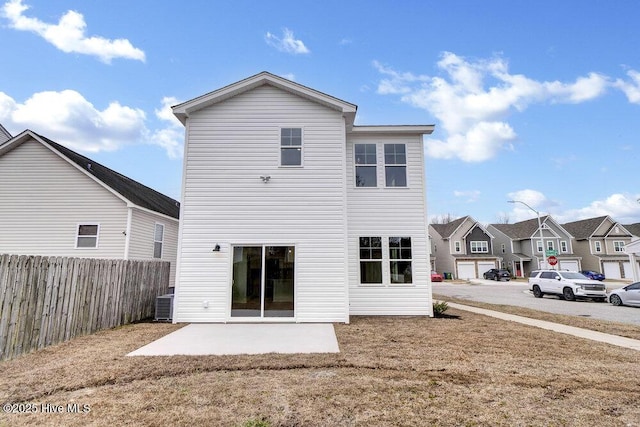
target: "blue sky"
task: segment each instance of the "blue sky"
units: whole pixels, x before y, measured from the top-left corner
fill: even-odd
[[[515,198],[563,222],[609,214],[622,224],[640,222],[638,163],[640,159],[640,24],[640,2],[634,1],[432,1],[198,1],[100,0],[90,1],[0,0],[0,50],[4,62],[0,70],[0,123],[14,135],[29,128],[172,197],[180,199],[184,131],[169,107],[265,70],[358,105],[357,124],[436,124],[436,132],[425,140],[428,208],[430,216],[469,216],[490,224],[507,217],[512,223],[535,215],[524,206],[506,203]]]

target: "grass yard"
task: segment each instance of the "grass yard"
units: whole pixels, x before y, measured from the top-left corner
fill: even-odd
[[[124,357],[127,353],[180,327],[168,324],[140,323],[87,336],[0,364],[0,402],[27,404],[17,409],[39,411],[31,414],[0,414],[0,426],[43,425],[85,426],[89,425],[192,426],[413,426],[640,426],[640,353],[466,312],[451,309],[446,313],[459,318],[375,317],[353,317],[351,325],[335,324],[341,354],[180,357]],[[61,406],[65,412],[70,403],[85,413],[42,413]]]

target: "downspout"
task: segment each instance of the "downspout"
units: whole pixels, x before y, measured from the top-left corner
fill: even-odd
[[[133,207],[128,207],[127,214],[127,218],[126,229],[124,233],[125,235],[124,259],[127,260],[129,259],[129,254],[131,234],[132,214]]]

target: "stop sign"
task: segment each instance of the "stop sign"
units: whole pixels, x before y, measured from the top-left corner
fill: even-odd
[[[548,263],[553,266],[557,264],[557,260],[558,261],[556,256],[549,256],[547,259]]]

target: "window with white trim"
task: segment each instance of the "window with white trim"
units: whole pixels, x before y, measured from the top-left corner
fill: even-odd
[[[488,247],[488,242],[486,241],[471,241],[470,243],[471,253],[487,253],[489,252]]]
[[[355,144],[354,148],[355,164],[355,183],[356,187],[377,187],[377,169],[376,148],[376,144]]]
[[[365,284],[382,284],[382,237],[360,237],[359,240],[360,276],[360,283]]]
[[[600,253],[602,250],[601,246],[601,242],[599,241],[594,241],[594,250],[596,253]]]
[[[302,166],[302,128],[281,128],[280,143],[280,153],[281,151],[280,162],[280,166]]]
[[[615,252],[624,252],[625,241],[613,241],[614,251]]]
[[[547,250],[554,250],[554,242],[550,240],[548,241],[547,242]]]
[[[406,144],[384,144],[385,174],[385,187],[407,187]]]
[[[461,252],[461,242],[459,241],[455,241],[454,244],[454,251],[457,253]]]
[[[393,284],[412,284],[412,258],[411,237],[389,237],[389,250],[390,272],[390,282]]]
[[[163,247],[164,235],[164,225],[160,223],[156,223],[154,233],[154,249],[153,258],[162,258]]]
[[[79,224],[77,228],[76,241],[76,249],[98,248],[99,224]]]
[[[561,241],[560,244],[561,248],[561,252],[565,253],[568,252],[568,245],[567,241]]]
[[[543,252],[543,242],[541,240],[537,240],[536,242],[537,248],[537,252]]]

